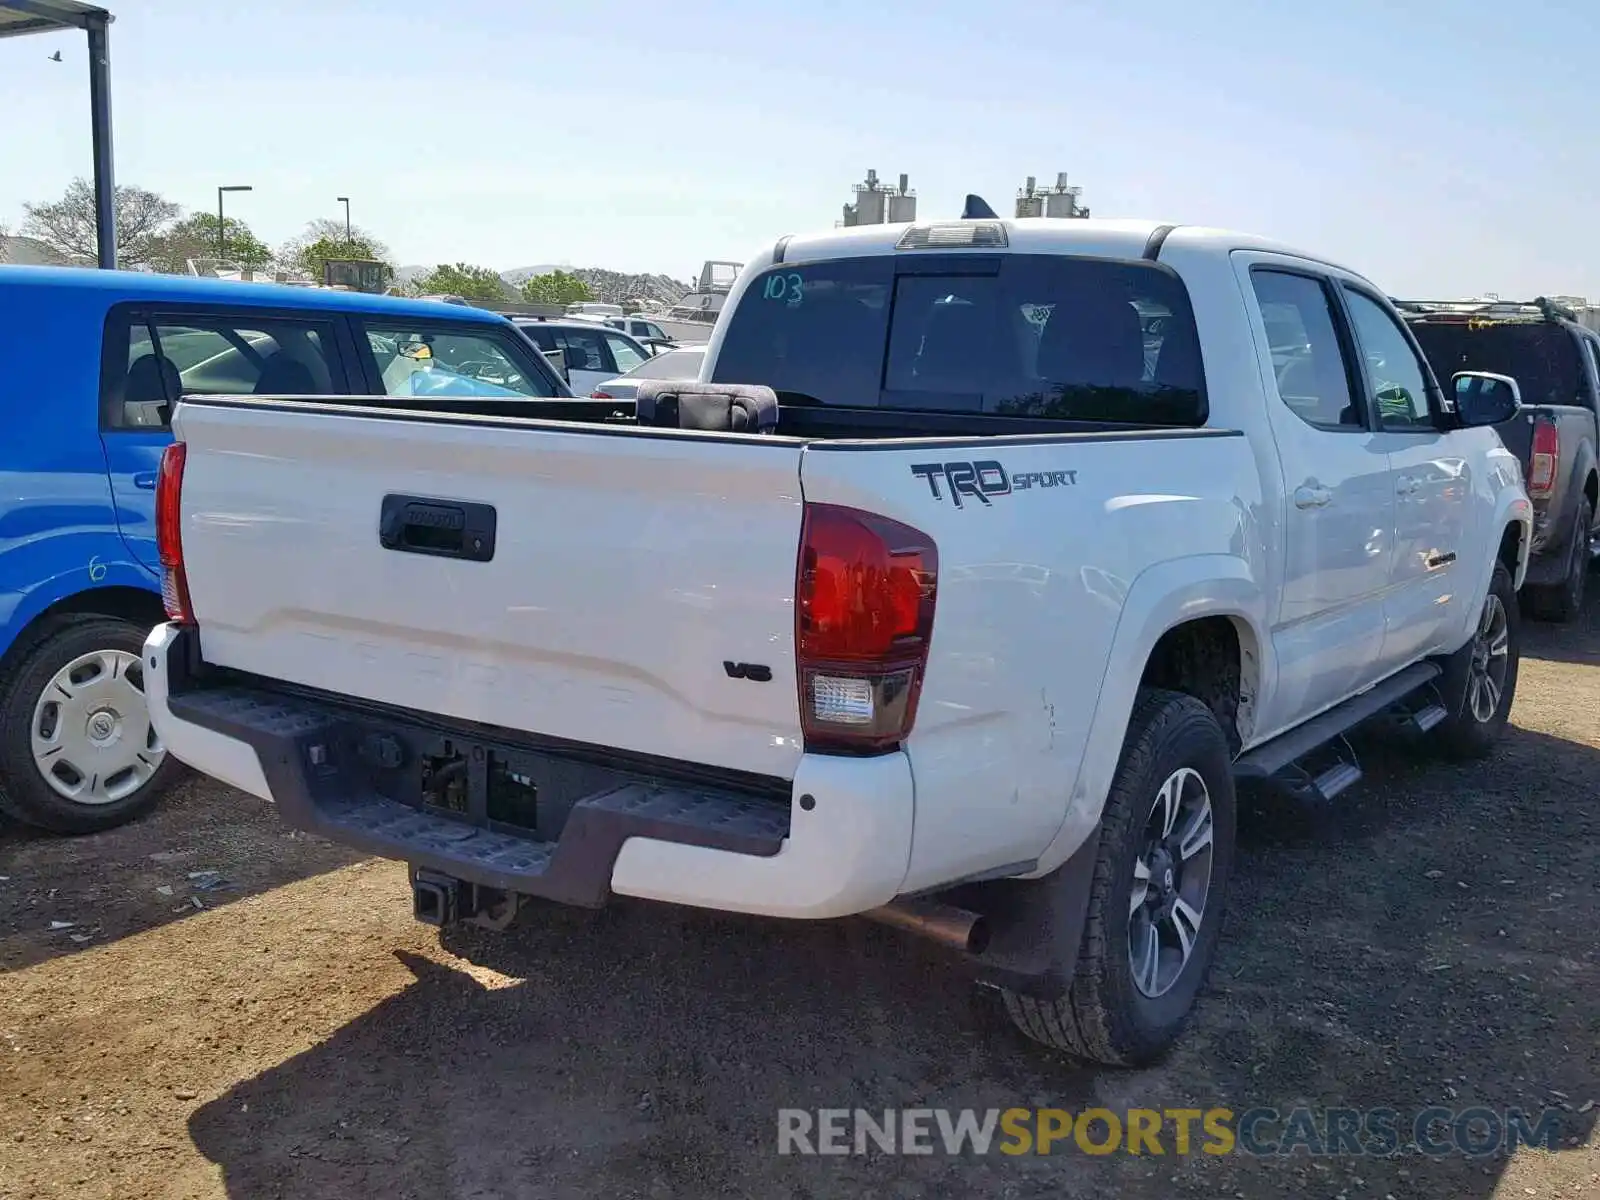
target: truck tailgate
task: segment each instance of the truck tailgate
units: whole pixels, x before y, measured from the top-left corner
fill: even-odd
[[[181,537],[205,662],[322,690],[508,729],[777,777],[790,778],[801,752],[794,651],[794,581],[802,516],[797,441],[472,418],[431,419],[295,404],[185,401],[173,424],[186,449]]]

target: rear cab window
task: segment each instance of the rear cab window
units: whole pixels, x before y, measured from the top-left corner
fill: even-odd
[[[784,404],[994,415],[1117,424],[1190,427],[1203,425],[1208,413],[1198,335],[1186,289],[1173,271],[1154,263],[1049,255],[936,255],[849,258],[775,267],[752,280],[732,315],[713,369],[713,382],[770,385]]]
[[[1523,403],[1530,405],[1576,405],[1595,408],[1595,401],[1576,336],[1562,324],[1546,321],[1463,317],[1455,314],[1428,315],[1409,319],[1409,328],[1425,352],[1436,377],[1446,385],[1455,373],[1470,370],[1508,375],[1517,381]]]

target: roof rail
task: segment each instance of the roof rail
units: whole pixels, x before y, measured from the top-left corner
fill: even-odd
[[[1541,295],[1532,301],[1466,300],[1404,300],[1391,297],[1391,301],[1397,309],[1407,313],[1472,316],[1495,319],[1528,319],[1577,321],[1576,312]]]

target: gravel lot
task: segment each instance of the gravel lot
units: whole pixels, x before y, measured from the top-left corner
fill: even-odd
[[[804,927],[622,903],[599,914],[539,908],[507,934],[439,935],[411,921],[403,868],[282,831],[269,807],[207,781],[188,781],[152,818],[107,835],[69,841],[0,829],[0,1197],[10,1197],[625,1197],[1278,1196],[1455,1198],[1600,1195],[1600,886],[1600,606],[1562,631],[1530,625],[1513,731],[1489,763],[1453,768],[1392,745],[1373,749],[1367,781],[1324,814],[1271,809],[1251,814],[1219,962],[1191,1033],[1168,1064],[1139,1074],[1090,1071],[1016,1036],[991,998],[943,969],[936,954],[859,921]],[[1562,1109],[1558,1151],[1521,1150],[1509,1158],[1175,1156],[1083,1155],[798,1158],[775,1153],[779,1107],[1278,1107],[1426,1108]]]

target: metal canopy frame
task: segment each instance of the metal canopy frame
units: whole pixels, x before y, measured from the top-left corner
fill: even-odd
[[[102,269],[115,269],[117,262],[112,127],[109,70],[109,24],[115,19],[108,10],[76,0],[0,0],[0,38],[76,29],[84,29],[88,41],[91,124],[98,263]]]

